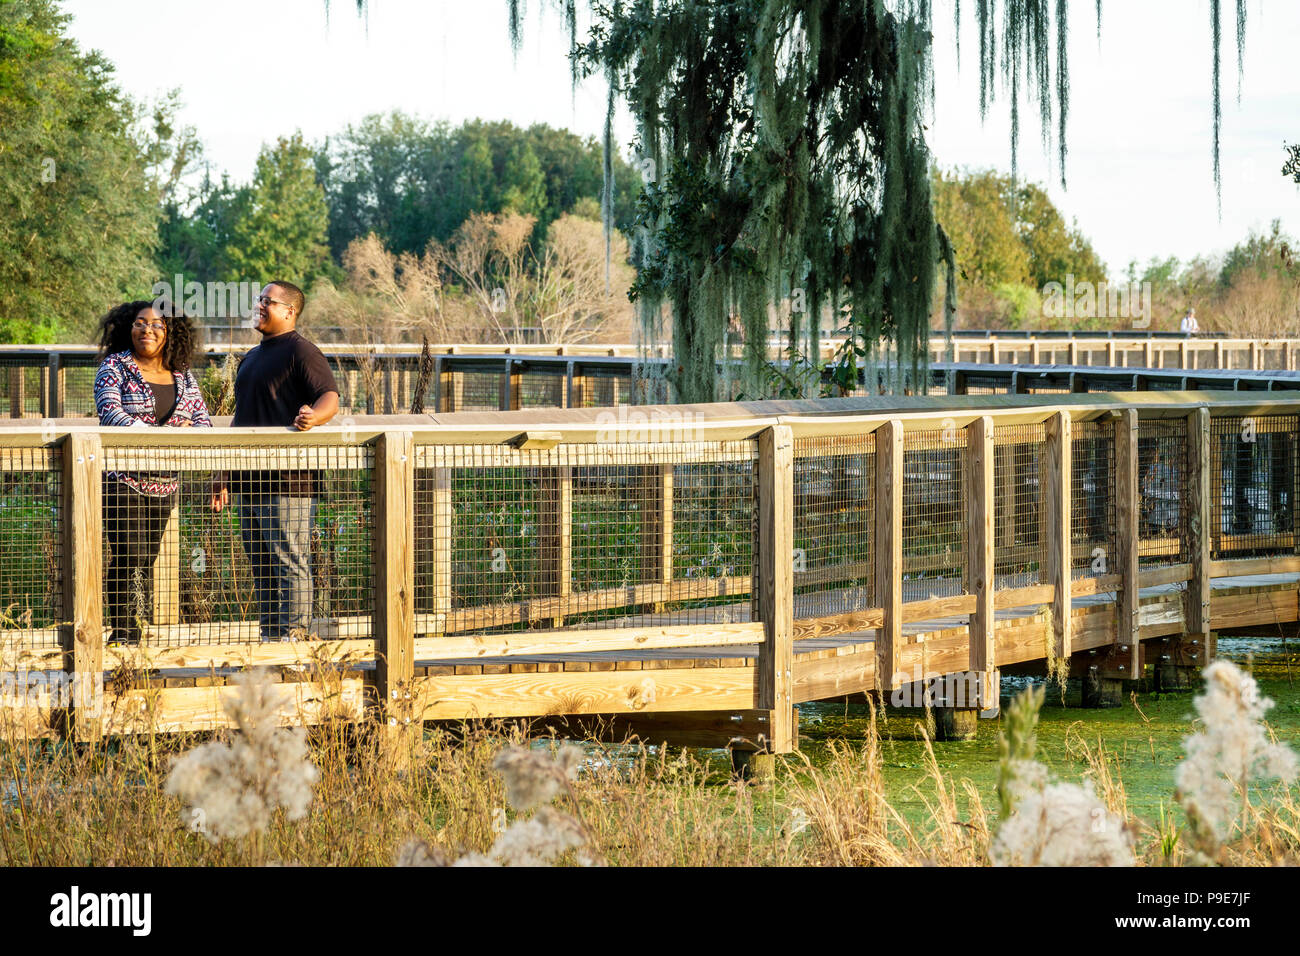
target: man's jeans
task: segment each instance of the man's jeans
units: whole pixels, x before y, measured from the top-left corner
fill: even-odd
[[[310,563],[311,534],[316,507],[315,498],[257,494],[241,494],[239,500],[240,529],[244,550],[252,568],[258,607],[261,639],[265,641],[288,640],[291,631],[302,629],[310,633],[312,622],[312,575]]]

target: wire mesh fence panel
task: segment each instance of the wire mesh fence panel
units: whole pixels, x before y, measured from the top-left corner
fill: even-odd
[[[39,418],[43,416],[44,400],[42,386],[42,369],[34,366],[26,359],[0,359],[0,418],[18,419],[27,418]]]
[[[903,601],[967,593],[965,578],[967,529],[966,434],[962,429],[946,428],[927,432],[904,432],[902,543],[903,569]]]
[[[1023,587],[1040,583],[1041,570],[1044,564],[1047,534],[1043,524],[1045,512],[1041,505],[1046,484],[1045,427],[1041,423],[996,427],[994,455],[994,523],[995,545],[994,574],[997,588]]]
[[[1230,367],[1234,369],[1245,370],[1251,368],[1251,361],[1250,348],[1245,348],[1225,349],[1225,355],[1231,353]]]
[[[629,403],[631,399],[630,392],[632,377],[628,374],[598,374],[584,371],[582,399],[582,407],[606,407]]]
[[[1179,349],[1175,348],[1165,348],[1155,350],[1154,357],[1159,367],[1166,369],[1175,369],[1180,367],[1181,361],[1181,354]]]
[[[1135,368],[1143,368],[1147,367],[1145,348],[1135,348],[1133,349],[1126,349],[1122,351],[1123,358],[1120,363],[1126,367]]]
[[[1094,421],[1073,422],[1071,450],[1071,561],[1073,578],[1085,578],[1111,574],[1118,570],[1114,559],[1118,551],[1115,501],[1116,469],[1114,426]]]
[[[433,615],[432,629],[458,634],[508,629],[688,624],[747,619],[752,584],[755,444],[751,442],[700,443],[624,444],[565,445],[542,451],[521,451],[501,446],[418,446],[416,482],[416,613]]]
[[[566,377],[563,371],[529,370],[521,375],[518,392],[518,407],[523,408],[548,407],[563,407],[566,403],[565,395]]]
[[[499,410],[501,406],[501,392],[504,369],[482,369],[478,370],[456,370],[446,377],[442,408],[451,411],[478,411]]]
[[[38,647],[56,647],[60,644],[57,628],[62,613],[64,568],[61,538],[64,518],[61,497],[61,450],[56,448],[0,448],[0,539],[5,543],[0,559],[0,640],[13,633],[22,644]]]
[[[1300,417],[1287,415],[1269,416],[1211,418],[1211,549],[1213,558],[1268,556],[1294,552],[1296,527],[1295,509],[1300,480],[1296,441],[1300,440]]]
[[[350,356],[326,355],[339,389],[340,414],[353,415],[367,414],[371,406],[372,381],[377,378],[376,371],[369,362],[359,362]],[[379,406],[375,406],[376,410],[381,410]]]
[[[143,639],[152,646],[312,639],[367,638],[373,635],[373,450],[367,445],[320,447],[108,448],[105,452],[104,499],[104,618],[112,642],[131,644]],[[226,492],[213,507],[214,484]]]
[[[72,417],[97,416],[94,385],[98,364],[93,358],[80,356],[65,356],[62,360],[62,392],[60,406],[60,417]]]
[[[1188,521],[1193,505],[1187,493],[1188,479],[1187,420],[1181,419],[1140,420],[1138,442],[1138,553],[1140,565],[1180,564],[1189,561]]]
[[[875,434],[795,439],[794,448],[793,479],[794,501],[794,615],[798,619],[858,611],[875,606],[872,544],[874,539]]]
[[[966,381],[966,394],[972,395],[1005,394],[1009,392],[1009,383],[994,377],[973,375],[968,375]]]

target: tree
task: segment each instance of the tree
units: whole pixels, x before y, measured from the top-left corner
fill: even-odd
[[[274,147],[264,147],[259,155],[252,184],[240,197],[225,255],[234,273],[243,281],[262,283],[278,277],[305,287],[315,278],[328,272],[328,210],[323,189],[316,179],[312,152],[303,142],[301,134],[296,133],[288,139],[280,138]]]
[[[992,288],[1004,283],[1027,283],[1031,273],[1029,251],[1019,232],[1012,208],[1014,198],[1011,178],[988,170],[963,175],[955,172],[948,176],[936,170],[932,184],[936,218],[948,235],[965,284]]]
[[[937,258],[942,254],[947,270],[945,317],[955,312],[955,269],[945,235],[934,222],[923,121],[933,86],[930,57],[933,21],[931,0],[841,2],[837,0],[631,0],[589,4],[593,21],[589,41],[577,42],[577,0],[559,2],[571,38],[574,78],[599,72],[609,84],[604,154],[611,156],[613,107],[621,95],[630,106],[637,124],[640,159],[653,170],[640,204],[636,295],[651,334],[665,301],[672,307],[677,397],[690,402],[714,397],[717,361],[730,314],[743,316],[751,375],[758,381],[766,355],[768,308],[797,298],[807,311],[791,311],[786,325],[794,351],[804,327],[815,336],[824,304],[846,320],[852,343],[844,362],[873,361],[882,339],[898,349],[892,387],[922,386]],[[1064,182],[1069,86],[1067,56],[1068,4],[1060,0],[977,0],[981,108],[988,107],[1001,81],[1010,91],[1012,177],[1017,174],[1021,98],[1036,107],[1045,138],[1055,137]],[[1214,182],[1219,186],[1221,0],[1211,0]],[[523,2],[506,0],[511,39],[518,50]],[[1238,64],[1244,56],[1245,0],[1236,0]]]
[[[546,343],[583,342],[598,336],[606,325],[620,320],[630,311],[625,294],[632,278],[624,244],[614,252],[618,264],[607,291],[603,265],[603,241],[600,222],[566,214],[554,221],[543,244],[532,242],[533,218],[509,212],[496,215],[474,213],[466,220],[448,245],[430,244],[430,255],[440,263],[448,283],[475,306],[481,325],[494,331],[497,340],[516,341],[521,329],[537,329]]]
[[[334,136],[316,149],[316,166],[330,206],[330,247],[339,257],[353,240],[374,233],[394,253],[420,253],[431,239],[446,243],[470,214],[512,211],[535,218],[534,240],[542,240],[551,222],[572,209],[581,198],[598,199],[602,189],[602,148],[594,141],[540,123],[524,130],[507,122],[470,121],[455,129],[444,123],[433,124],[396,112],[384,116],[374,115]],[[630,226],[638,183],[627,162],[615,162],[617,224],[624,229]]]
[[[63,34],[68,18],[49,0],[14,0],[0,5],[0,206],[0,315],[5,319],[0,335],[12,342],[87,336],[96,317],[124,298],[136,298],[152,287],[151,253],[155,242],[160,188],[150,169],[165,158],[171,138],[165,107],[153,123],[113,85],[111,65],[96,53],[84,54]]]
[[[1018,230],[1028,255],[1031,284],[1041,289],[1048,281],[1064,282],[1067,275],[1073,275],[1077,281],[1103,281],[1106,277],[1106,269],[1088,241],[1076,227],[1066,226],[1063,216],[1042,188],[1032,182],[1017,186],[1017,196],[1014,207]]]

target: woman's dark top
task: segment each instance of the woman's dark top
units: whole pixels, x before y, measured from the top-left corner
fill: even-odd
[[[176,390],[174,382],[163,384],[149,382],[149,385],[155,399],[155,419],[161,422],[169,418],[176,403]]]

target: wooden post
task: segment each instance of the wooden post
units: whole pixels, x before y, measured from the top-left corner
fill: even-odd
[[[1187,417],[1187,431],[1189,470],[1186,494],[1187,504],[1184,511],[1192,573],[1184,598],[1184,620],[1186,637],[1207,641],[1210,628],[1211,586],[1210,567],[1212,538],[1210,526],[1212,511],[1210,504],[1211,496],[1212,437],[1208,407],[1199,407]]]
[[[1041,364],[1040,344],[1037,339],[1033,339],[1030,344],[1030,364],[1035,365]]]
[[[181,542],[179,519],[179,493],[172,496],[172,503],[153,568],[153,610],[152,621],[154,625],[173,625],[179,623]]]
[[[463,406],[463,375],[456,372],[448,361],[443,361],[439,376],[439,389],[440,401],[439,412],[447,413],[460,411]]]
[[[409,369],[403,364],[397,374],[397,408],[399,413],[404,414],[410,411],[413,397],[411,390],[412,386],[412,377]]]
[[[519,410],[522,406],[522,394],[523,362],[516,360],[508,360],[507,365],[508,389],[508,410]]]
[[[1069,365],[1073,366],[1078,364],[1078,343],[1075,338],[1071,338],[1068,343],[1068,354],[1067,361]]]
[[[506,358],[499,384],[498,406],[499,410],[511,410],[513,358]]]
[[[9,383],[10,417],[17,419],[23,418],[25,414],[25,368],[20,365],[9,368]]]
[[[389,744],[418,739],[423,724],[418,714],[412,715],[414,668],[414,441],[411,432],[386,432],[375,441],[374,633],[376,649],[375,685]],[[404,748],[398,752],[400,760],[410,755]]]
[[[1224,347],[1224,342],[1221,340],[1216,340],[1214,344],[1215,364],[1215,369],[1225,369],[1230,366],[1225,361],[1226,354]]]
[[[1121,582],[1118,598],[1117,650],[1129,649],[1128,679],[1137,679],[1136,666],[1140,658],[1138,617],[1139,611],[1138,573],[1139,567],[1140,508],[1139,457],[1138,451],[1139,425],[1137,409],[1127,408],[1120,412],[1115,434],[1117,549],[1115,561]]]
[[[1116,345],[1115,340],[1111,339],[1106,342],[1106,363],[1108,367],[1116,367]]]
[[[1253,370],[1258,370],[1262,368],[1262,355],[1258,341],[1252,340],[1249,344],[1249,354],[1250,368]]]
[[[103,522],[102,480],[103,454],[100,438],[95,434],[70,434],[63,442],[61,495],[63,580],[61,636],[65,670],[71,679],[72,691],[67,729],[70,739],[80,742],[97,742],[102,734],[103,610],[102,546]]]
[[[898,673],[902,638],[901,606],[903,518],[903,421],[895,419],[883,424],[876,432],[874,578],[875,602],[883,611],[881,627],[877,630],[875,643],[876,661],[875,683],[877,691],[887,697],[899,681],[906,682],[906,676]]]
[[[966,560],[971,589],[976,599],[975,608],[969,619],[969,671],[980,676],[983,697],[994,685],[993,673],[996,666],[994,596],[995,585],[994,576],[995,547],[994,534],[994,425],[991,416],[980,416],[967,427],[967,506],[969,515]],[[984,707],[997,706],[995,699],[980,701]]]
[[[539,480],[540,502],[539,544],[541,580],[544,596],[560,598],[564,605],[572,592],[572,467],[560,466],[553,469],[548,469]],[[565,614],[559,613],[552,621],[552,627],[563,627]]]
[[[575,363],[569,360],[566,364],[564,395],[564,399],[561,407],[566,408],[578,407],[577,398],[575,391],[574,372]]]
[[[360,413],[362,407],[358,401],[359,384],[360,378],[359,370],[354,367],[349,367],[345,373],[347,388],[349,410],[354,413]]]
[[[768,749],[775,754],[794,750],[795,730],[792,689],[793,653],[793,438],[790,426],[778,425],[763,430],[758,437],[758,469],[757,500],[759,545],[754,577],[757,613],[764,626],[764,641],[758,650],[755,708],[770,711]]]
[[[377,361],[382,361],[383,414],[394,414],[394,358],[390,356]]]
[[[434,357],[433,362],[432,380],[433,388],[433,399],[432,410],[435,414],[443,412],[446,401],[446,381],[444,377],[444,361],[441,355]]]
[[[1053,586],[1052,611],[1056,658],[1067,662],[1072,652],[1071,613],[1072,557],[1072,419],[1067,411],[1057,411],[1046,423],[1046,466],[1045,499],[1041,507],[1045,514],[1045,570],[1043,581]]]
[[[643,477],[642,505],[644,512],[642,539],[642,564],[645,582],[663,584],[665,595],[673,575],[673,506],[674,502],[673,467],[670,463],[646,467]],[[662,611],[662,602],[656,602],[655,611]]]

